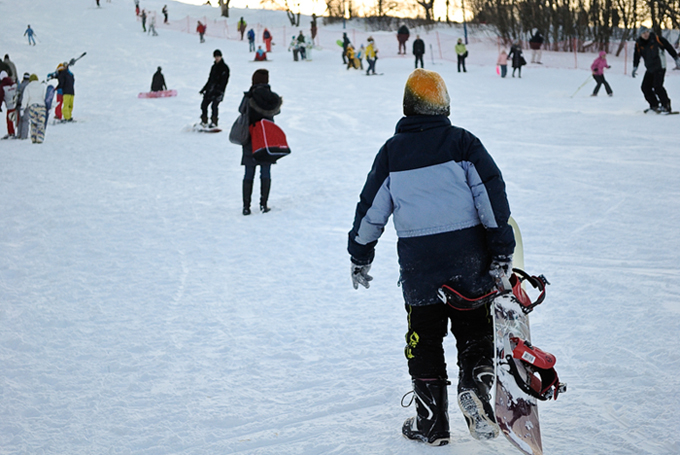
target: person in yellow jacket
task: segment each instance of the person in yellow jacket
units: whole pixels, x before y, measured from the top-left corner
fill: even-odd
[[[468,55],[467,49],[465,44],[463,43],[461,38],[459,38],[455,47],[455,51],[457,55],[457,66],[458,72],[461,72],[461,66],[464,72],[466,72],[465,60]]]
[[[348,69],[352,68],[359,69],[359,62],[356,56],[356,54],[353,46],[351,44],[348,46],[347,53],[347,57],[348,61],[347,68]]]
[[[366,59],[369,65],[367,70],[366,75],[372,74],[376,75],[375,66],[376,62],[378,58],[378,50],[375,45],[373,38],[369,36],[368,41],[368,45],[365,50],[366,54]]]

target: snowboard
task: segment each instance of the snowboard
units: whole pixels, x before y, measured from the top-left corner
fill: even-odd
[[[548,283],[543,276],[530,277],[520,269],[524,267],[523,247],[521,233],[516,222],[511,217],[509,221],[515,234],[516,246],[513,256],[513,269],[521,278],[514,274],[511,280],[514,292],[505,292],[494,298],[494,339],[496,354],[495,361],[496,375],[495,413],[500,430],[508,441],[526,455],[542,455],[543,452],[537,403],[538,399],[530,393],[528,385],[534,386],[537,380],[542,394],[540,399],[545,401],[550,393],[556,398],[558,393],[566,391],[566,385],[559,383],[553,368],[555,357],[532,346],[528,313],[532,308],[543,300],[545,287]],[[526,279],[542,292],[533,304],[522,288],[522,281]],[[551,369],[544,372],[554,374],[553,382],[547,387],[542,374],[540,379],[535,375],[536,371],[526,363]],[[518,298],[522,295],[528,299]]]
[[[153,98],[172,97],[177,96],[177,91],[175,90],[163,90],[165,91],[143,92],[142,92],[138,94],[138,98]]]
[[[662,112],[658,112],[650,108],[648,108],[644,110],[644,113],[650,113],[650,112],[659,114],[660,115],[675,115],[680,114],[680,111]]]
[[[211,127],[204,127],[199,123],[195,123],[191,128],[191,130],[195,132],[206,133],[218,133],[222,131],[222,129],[217,127],[209,128]]]

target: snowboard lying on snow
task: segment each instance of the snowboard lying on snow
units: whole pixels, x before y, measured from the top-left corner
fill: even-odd
[[[177,96],[177,91],[175,90],[164,90],[164,91],[142,92],[138,94],[138,98],[157,98],[172,97]]]

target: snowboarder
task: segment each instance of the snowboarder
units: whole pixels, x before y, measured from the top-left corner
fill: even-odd
[[[668,52],[680,67],[680,59],[677,53],[670,43],[664,38],[655,34],[649,28],[641,27],[640,36],[636,41],[633,62],[633,67],[632,77],[634,78],[638,70],[638,66],[641,58],[644,60],[646,71],[642,82],[641,89],[647,102],[649,103],[650,109],[656,112],[671,112],[671,102],[664,87],[664,82],[666,70],[666,62],[664,50]]]
[[[7,110],[6,116],[7,134],[4,138],[5,139],[15,136],[14,122],[16,118],[16,108],[15,99],[18,87],[15,81],[10,77],[6,71],[0,71],[0,113],[3,100]]]
[[[37,36],[29,24],[26,31],[25,30],[24,36],[28,36],[28,44],[31,45],[31,44],[35,46],[36,42],[34,37]]]
[[[374,76],[376,73],[375,67],[378,57],[378,50],[375,46],[373,38],[369,36],[368,40],[368,44],[366,48],[366,60],[368,64],[368,68],[365,75],[373,74]]]
[[[595,88],[591,96],[597,96],[598,93],[601,86],[604,84],[607,93],[610,98],[613,94],[611,87],[605,79],[604,74],[604,68],[612,68],[608,64],[606,58],[606,52],[602,50],[599,54],[598,58],[595,59],[591,65],[591,69],[593,77],[597,83]]]
[[[542,52],[541,48],[544,41],[544,38],[538,29],[536,29],[534,34],[529,41],[529,45],[532,51],[532,57],[531,62],[534,63],[541,64],[541,58]]]
[[[346,33],[347,32],[343,32],[342,45],[342,54],[343,64],[347,65],[347,51],[349,44],[350,46],[350,41]]]
[[[271,52],[272,40],[272,36],[268,29],[266,27],[263,32],[263,41],[265,44],[266,48],[266,52]]]
[[[400,26],[397,32],[397,36],[399,47],[398,54],[402,54],[406,55],[406,43],[410,36],[408,27],[404,24]]]
[[[258,48],[255,54],[254,62],[255,61],[265,61],[267,60],[267,56],[266,52],[262,49],[262,46],[258,46]]]
[[[461,38],[459,38],[455,47],[455,51],[457,55],[457,68],[458,72],[461,72],[461,66],[464,73],[466,71],[465,60],[467,58],[468,54],[466,47]]]
[[[57,90],[61,90],[63,94],[63,105],[62,110],[63,120],[68,122],[72,121],[72,113],[74,102],[74,85],[75,81],[74,76],[69,69],[69,64],[64,62],[58,65],[57,70],[57,76],[58,84],[56,88]]]
[[[36,74],[31,74],[29,78],[29,82],[24,91],[22,101],[22,109],[30,119],[31,139],[32,143],[42,143],[44,140],[46,125],[45,126],[47,114],[45,104],[45,91],[44,84],[40,83]]]
[[[213,52],[214,60],[214,64],[212,65],[208,80],[199,93],[203,95],[203,100],[201,106],[201,126],[211,128],[217,127],[218,123],[219,105],[223,98],[229,80],[230,72],[229,68],[223,60],[221,51],[217,49]],[[207,112],[209,104],[211,107],[211,121],[208,125],[208,116]]]
[[[200,39],[200,43],[204,43],[205,41],[204,37],[207,27],[207,26],[198,21],[197,27],[196,30],[199,35]]]
[[[470,299],[483,296],[506,280],[515,244],[512,228],[508,224],[510,212],[501,172],[479,139],[466,130],[450,125],[450,99],[444,81],[438,73],[417,68],[407,79],[403,101],[403,117],[397,124],[396,133],[378,152],[361,194],[348,242],[352,286],[369,288],[372,278],[369,274],[377,243],[391,214],[397,231],[400,279],[407,315],[408,328],[405,351],[416,405],[416,416],[405,421],[401,430],[405,437],[432,445],[443,445],[449,443],[448,378],[443,346],[449,320],[457,343],[459,374],[456,396],[471,433],[476,439],[499,433],[490,399],[490,389],[494,381],[494,337],[488,299],[477,307],[462,312],[441,302],[437,291],[445,282]]]
[[[237,25],[237,29],[240,33],[240,39],[243,40],[244,34],[246,30],[247,24],[243,17],[241,17]]]
[[[515,71],[518,70],[518,77],[521,78],[521,67],[526,65],[526,61],[523,56],[523,52],[519,40],[515,40],[507,57],[511,59],[513,68],[512,77],[515,77]]]
[[[247,124],[252,125],[263,119],[274,121],[273,117],[281,112],[282,98],[271,90],[269,83],[269,72],[265,69],[257,69],[252,76],[252,85],[247,93],[246,91],[239,106],[239,112],[242,116],[246,116],[248,120]],[[264,213],[269,212],[268,201],[271,185],[271,163],[259,163],[253,156],[250,137],[242,146],[242,157],[241,164],[246,167],[242,186],[243,206],[242,214],[246,216],[251,214],[250,207],[254,180],[257,166],[260,165],[260,210]]]
[[[248,31],[247,35],[249,46],[249,52],[254,52],[255,50],[255,33],[253,29],[252,28]]]
[[[425,46],[424,42],[419,35],[416,35],[416,39],[413,44],[413,54],[415,57],[415,68],[418,68],[418,62],[420,62],[420,68],[424,68],[423,56],[425,53]]]
[[[508,55],[506,51],[502,50],[497,60],[497,64],[500,68],[500,74],[502,78],[505,78],[507,74],[507,67]]]
[[[167,90],[167,88],[164,77],[162,73],[162,68],[159,66],[154,74],[152,78],[151,89],[152,92]]]
[[[164,5],[163,9],[162,7],[162,13],[164,17],[164,24],[168,24],[168,10],[167,5]]]

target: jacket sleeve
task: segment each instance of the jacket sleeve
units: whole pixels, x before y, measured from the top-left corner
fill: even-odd
[[[361,264],[369,264],[373,260],[375,247],[393,210],[392,200],[389,191],[389,172],[386,146],[383,147],[377,155],[360,196],[360,200],[357,204],[353,228],[349,233],[348,246],[348,251],[354,263]]]
[[[638,42],[636,41],[634,48],[633,65],[633,67],[637,67],[639,66],[640,58],[641,56]]]
[[[660,42],[666,51],[671,55],[674,60],[678,58],[678,54],[670,43],[666,38],[662,37],[658,37],[660,41]]]
[[[496,164],[479,139],[471,135],[472,140],[469,145],[466,160],[473,164],[467,174],[468,184],[471,189],[478,214],[481,221],[487,232],[487,246],[493,258],[505,258],[513,254],[515,243],[514,234],[512,228],[508,223],[510,211],[502,175]]]

